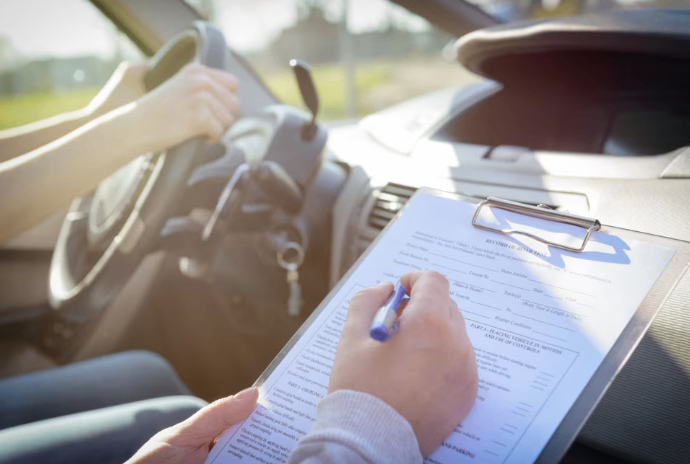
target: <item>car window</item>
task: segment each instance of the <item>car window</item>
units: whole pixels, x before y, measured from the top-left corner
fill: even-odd
[[[144,57],[140,50],[105,17],[99,10],[86,0],[0,0],[0,98],[0,130],[21,125],[84,107],[107,80],[119,62],[124,60],[141,61]]]
[[[241,0],[189,0],[189,4],[220,27],[231,47],[245,58],[278,98],[288,104],[304,107],[289,65],[290,59],[297,58],[310,63],[320,98],[320,118],[325,120],[359,117],[425,93],[479,79],[455,63],[452,45],[456,39],[436,28],[422,18],[386,0],[258,0],[249,2]]]

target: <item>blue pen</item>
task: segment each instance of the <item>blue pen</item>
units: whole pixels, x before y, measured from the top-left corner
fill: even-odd
[[[398,310],[405,294],[405,289],[399,281],[394,288],[393,292],[386,302],[377,312],[372,322],[370,330],[370,337],[380,342],[384,342],[392,336],[397,329],[397,322]]]

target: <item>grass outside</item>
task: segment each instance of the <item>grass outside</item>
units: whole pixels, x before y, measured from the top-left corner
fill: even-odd
[[[446,87],[477,81],[476,77],[455,63],[446,62],[436,57],[411,57],[392,61],[385,59],[356,63],[355,83],[357,100],[357,116],[363,116],[417,96]],[[85,88],[61,93],[38,92],[10,97],[0,97],[0,130],[18,126],[84,107],[97,94],[98,88]],[[345,69],[340,63],[314,66],[312,72],[320,100],[320,119],[325,120],[345,118]],[[305,109],[294,75],[290,68],[266,73],[258,70],[268,86],[282,102]]]
[[[0,97],[0,130],[18,126],[84,107],[97,94],[98,88],[86,88],[61,93],[39,92],[8,97]],[[345,73],[342,66],[334,64],[313,67],[313,75],[320,98],[320,118],[327,120],[345,117]],[[305,109],[294,75],[290,69],[286,69],[263,76],[267,84],[280,100],[285,103]],[[364,94],[373,88],[389,80],[391,68],[390,63],[359,64],[356,70],[356,88],[358,96]],[[358,98],[357,114],[361,116],[371,112],[364,99]]]
[[[469,84],[479,81],[479,77],[471,73],[456,63],[447,61],[437,56],[414,55],[401,59],[384,59],[356,62],[355,87],[357,116],[364,116],[418,96],[444,88]],[[327,120],[345,118],[345,70],[341,63],[313,66],[312,73],[320,100],[320,119]],[[262,72],[259,68],[259,72],[266,84],[282,102],[302,108],[304,107],[296,81],[290,69],[273,72]]]
[[[99,88],[85,88],[61,93],[39,92],[9,97],[4,96],[0,97],[0,130],[18,126],[85,107],[98,92]]]
[[[328,120],[345,118],[345,68],[339,64],[329,64],[312,67],[312,74],[320,100],[320,119]],[[282,102],[291,105],[307,110],[303,103],[295,77],[291,69],[287,69],[263,75],[264,82]],[[355,76],[355,86],[357,95],[362,95],[391,78],[391,64],[383,62],[357,64]],[[358,97],[357,115],[362,116],[372,112],[364,99]]]
[[[98,88],[86,88],[61,93],[39,92],[8,97],[0,97],[0,130],[18,126],[84,107],[97,94]],[[336,64],[313,67],[313,74],[320,99],[320,119],[336,119],[345,117],[345,73],[343,67]],[[305,109],[294,75],[289,68],[264,76],[266,83],[281,101],[287,104]],[[358,66],[356,74],[356,88],[359,95],[390,79],[390,65],[376,63],[364,66]],[[364,115],[370,112],[363,99],[358,99],[357,115]]]

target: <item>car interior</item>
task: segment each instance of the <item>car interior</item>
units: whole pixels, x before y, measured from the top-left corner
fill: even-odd
[[[285,74],[300,97],[296,104],[282,101],[259,70],[235,48],[207,3],[172,0],[91,0],[88,6],[105,18],[147,61],[146,90],[157,87],[191,61],[226,70],[238,77],[242,115],[215,145],[194,138],[163,153],[144,154],[102,182],[97,189],[42,224],[2,245],[0,256],[0,380],[129,350],[149,350],[165,357],[195,396],[211,401],[250,386],[313,311],[420,186],[485,198],[491,196],[596,218],[605,224],[689,242],[690,238],[690,15],[683,9],[610,9],[572,16],[506,21],[488,11],[506,3],[467,3],[461,0],[393,0],[397,8],[424,19],[454,40],[443,51],[472,78],[355,117],[326,120],[328,93],[299,48],[286,49],[293,60]],[[690,444],[690,276],[684,274],[634,352],[609,387],[562,463],[656,463],[689,462]],[[288,270],[298,269],[298,289],[290,280]]]

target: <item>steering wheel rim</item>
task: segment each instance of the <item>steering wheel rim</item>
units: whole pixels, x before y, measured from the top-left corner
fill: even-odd
[[[159,237],[160,231],[169,217],[173,216],[189,176],[206,147],[206,142],[201,138],[193,138],[158,155],[149,155],[142,166],[145,175],[137,186],[138,191],[129,213],[119,229],[101,246],[102,252],[93,264],[73,258],[79,253],[86,255],[87,232],[92,195],[75,199],[62,225],[52,258],[49,279],[49,300],[52,307],[70,320],[80,322],[102,312],[116,296]],[[170,40],[151,58],[145,80],[147,92],[159,85],[190,61],[220,69],[226,69],[227,47],[222,33],[211,24],[200,21]]]

